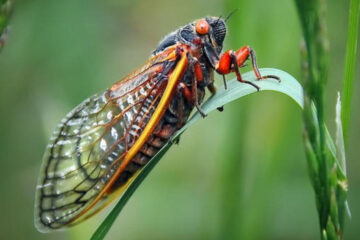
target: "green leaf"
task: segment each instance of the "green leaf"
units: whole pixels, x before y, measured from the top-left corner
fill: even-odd
[[[342,104],[342,110],[341,115],[343,127],[343,132],[344,136],[345,146],[347,146],[347,142],[350,122],[351,110],[351,102],[353,93],[354,85],[354,81],[356,66],[356,62],[357,44],[359,24],[360,4],[360,0],[351,0],[350,5],[349,16],[348,33],[347,37],[346,54],[344,70],[344,78],[342,96],[343,99]]]
[[[173,141],[169,141],[149,162],[139,173],[138,175],[125,191],[115,206],[106,218],[97,229],[91,238],[93,240],[100,240],[104,238],[128,200],[137,188],[174,142],[184,131],[201,118],[200,114],[196,112],[182,129],[174,136]],[[260,70],[262,76],[269,75],[275,75],[281,78],[281,83],[274,79],[270,79],[257,81],[253,72],[250,72],[243,74],[243,79],[253,81],[260,87],[260,91],[266,91],[266,90],[279,92],[287,95],[293,99],[302,109],[303,107],[303,90],[300,84],[289,74],[281,70],[268,68]],[[229,89],[225,90],[223,86],[218,89],[217,93],[206,101],[202,106],[205,113],[209,113],[219,107],[240,98],[256,92],[256,89],[251,85],[238,82],[235,78],[227,83]]]

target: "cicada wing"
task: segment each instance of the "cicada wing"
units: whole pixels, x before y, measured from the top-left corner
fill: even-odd
[[[142,133],[143,129],[149,129],[148,125],[154,126],[165,110],[156,111],[159,103],[164,109],[164,93],[166,102],[170,102],[169,87],[163,79],[162,70],[170,61],[175,68],[175,55],[173,49],[168,52],[155,57],[138,71],[115,84],[104,93],[91,97],[78,106],[65,117],[53,134],[44,154],[43,163],[37,186],[35,204],[35,225],[39,231],[45,232],[70,226],[82,221],[102,209],[112,198],[108,195],[116,190],[118,196],[134,177],[137,171],[131,171],[126,168],[132,157],[141,147],[137,139],[142,137],[142,143],[146,141]],[[118,189],[110,189],[120,179],[122,183]],[[170,88],[175,88],[177,84],[172,84]],[[156,121],[153,116],[155,111]],[[147,131],[147,136],[152,131]],[[176,78],[181,77],[178,73]],[[135,143],[136,149],[132,148]],[[184,65],[177,68],[184,68]]]
[[[98,194],[106,183],[106,179],[110,177],[112,169],[121,161],[121,156],[125,151],[125,140],[120,138],[124,135],[125,127],[125,120],[122,118],[118,119],[116,123],[110,123],[111,115],[117,115],[120,111],[112,104],[107,104],[106,96],[103,94],[88,99],[71,112],[62,122],[52,136],[50,144],[47,146],[43,160],[43,165],[37,187],[35,214],[35,220],[37,228],[42,231],[59,228],[68,223]],[[116,147],[109,154],[108,151],[116,142]]]
[[[109,90],[102,94],[91,97],[78,106],[63,119],[61,123],[53,134],[44,154],[42,167],[36,190],[35,221],[36,227],[41,231],[47,231],[63,227],[77,219],[80,213],[90,205],[94,205],[94,201],[103,190],[122,161],[131,144],[136,140],[136,133],[132,132],[135,121],[142,121],[143,125],[151,115],[161,94],[160,85],[150,69],[145,73],[137,78],[144,78],[140,84],[135,88],[122,95],[118,92]],[[147,79],[144,75],[148,75]]]

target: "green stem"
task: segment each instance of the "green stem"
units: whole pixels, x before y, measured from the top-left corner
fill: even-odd
[[[350,4],[348,30],[347,43],[345,63],[344,78],[343,88],[342,95],[342,108],[341,117],[343,128],[343,132],[345,144],[345,148],[347,145],[347,141],[349,129],[351,108],[351,103],[353,92],[354,79],[355,71],[356,58],[357,46],[358,30],[359,26],[359,18],[360,0],[351,0]]]
[[[304,116],[304,136],[305,148],[308,164],[310,178],[314,189],[316,202],[319,218],[321,239],[326,239],[337,240],[341,239],[343,231],[344,214],[346,206],[347,180],[339,165],[339,159],[336,158],[335,150],[330,148],[332,140],[327,131],[325,124],[324,101],[324,88],[328,76],[327,43],[325,17],[326,0],[295,0],[298,10],[302,26],[304,37],[306,47],[302,50],[303,64],[303,75],[305,86],[304,93],[305,105],[303,114]]]
[[[305,131],[310,133],[305,136],[310,136],[310,140],[318,160],[319,169],[318,169],[319,185],[324,187],[320,191],[316,193],[322,200],[318,206],[320,226],[323,230],[326,227],[329,208],[328,197],[329,194],[327,185],[328,181],[327,171],[328,169],[325,153],[326,153],[324,113],[323,96],[323,91],[327,76],[326,36],[326,32],[324,20],[324,9],[325,1],[310,1],[296,0],[296,2],[303,30],[306,47],[305,49],[306,53],[304,56],[305,60],[308,64],[308,68],[303,71],[308,71],[307,78],[304,78],[305,86],[305,97],[306,101],[304,115]],[[317,112],[315,122],[311,122],[311,102],[314,102]]]

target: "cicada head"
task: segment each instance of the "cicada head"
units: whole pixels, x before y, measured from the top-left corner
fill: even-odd
[[[222,53],[221,52],[226,33],[226,28],[225,21],[220,17],[208,17],[204,19],[200,19],[195,22],[195,31],[196,31],[198,35],[206,35],[206,36],[203,41],[209,41],[209,42],[212,46],[216,52],[218,54]],[[204,29],[208,29],[205,32]]]
[[[222,49],[223,43],[226,33],[226,29],[225,20],[220,17],[207,17],[205,18],[199,19],[187,25],[182,27],[166,36],[160,43],[158,47],[154,50],[153,55],[155,55],[159,52],[165,49],[178,43],[189,45],[193,49],[201,49],[205,47],[203,46],[211,47],[216,55],[220,55]]]
[[[180,32],[180,36],[194,47],[202,47],[205,45],[211,46],[218,56],[221,52],[222,48],[224,39],[226,34],[226,28],[225,21],[220,17],[207,17],[205,18],[199,19],[181,29]]]

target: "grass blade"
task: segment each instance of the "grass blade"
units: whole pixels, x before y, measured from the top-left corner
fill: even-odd
[[[156,154],[142,170],[126,190],[110,213],[101,224],[92,236],[90,240],[100,240],[104,238],[128,200],[137,188],[170,147],[173,141],[170,141]],[[281,78],[281,83],[275,80],[270,79],[256,82],[256,84],[260,87],[262,92],[266,90],[279,92],[287,95],[291,98],[303,109],[303,91],[301,85],[289,74],[283,71],[276,69],[266,68],[268,69],[260,69],[261,75],[275,75]],[[202,106],[204,112],[209,113],[217,108],[235,100],[250,94],[256,92],[255,88],[247,84],[240,83],[235,79],[228,82],[228,89],[224,90],[222,86],[217,93],[206,101]],[[177,139],[184,131],[201,118],[200,114],[195,113],[183,128],[179,130],[177,134],[174,136],[173,140]],[[256,78],[252,72],[249,72],[242,75],[245,80],[256,81]]]
[[[355,68],[357,48],[357,40],[358,36],[359,20],[360,0],[351,0],[350,5],[347,42],[345,63],[344,78],[343,88],[342,95],[342,107],[341,118],[343,126],[343,131],[345,146],[346,148],[347,142],[347,137],[349,129],[350,120],[351,102],[352,97],[353,93],[354,83]]]

